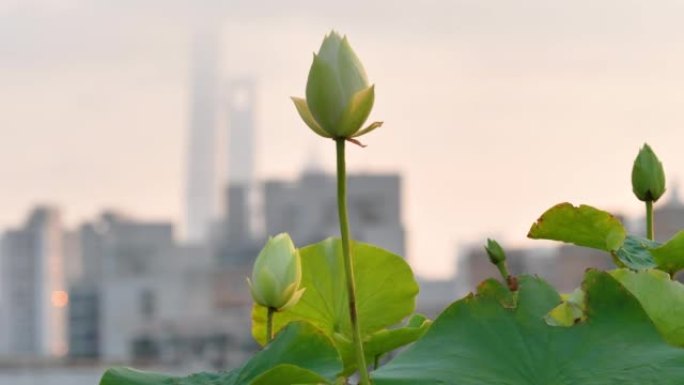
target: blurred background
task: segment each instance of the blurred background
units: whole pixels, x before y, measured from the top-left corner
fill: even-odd
[[[668,176],[668,193],[656,206],[656,234],[662,241],[684,226],[684,210],[677,193],[684,123],[684,3],[677,1],[578,0],[573,2],[474,0],[409,2],[393,0],[329,2],[314,1],[64,0],[0,0],[0,357],[0,384],[95,384],[106,366],[122,364],[180,373],[236,367],[257,348],[249,335],[250,298],[244,281],[265,238],[286,230],[300,246],[338,234],[335,206],[333,142],[314,135],[299,119],[289,96],[303,96],[309,67],[324,35],[332,29],[347,35],[376,87],[376,104],[370,119],[385,121],[384,127],[362,138],[368,148],[348,147],[350,213],[354,238],[378,244],[408,259],[422,283],[417,309],[431,316],[495,272],[481,249],[486,237],[496,237],[509,251],[512,271],[539,273],[562,290],[573,290],[587,266],[610,267],[610,259],[583,249],[525,240],[528,228],[543,211],[559,201],[590,204],[619,214],[631,231],[642,232],[642,205],[631,196],[630,165],[644,141],[650,143],[663,162]]]

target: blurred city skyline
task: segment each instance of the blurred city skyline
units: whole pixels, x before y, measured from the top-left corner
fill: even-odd
[[[496,236],[514,245],[524,243],[528,228],[545,209],[558,202],[585,203],[631,215],[640,215],[643,206],[632,197],[629,178],[631,163],[643,142],[649,142],[664,162],[669,181],[677,181],[684,158],[678,140],[684,120],[679,108],[684,97],[684,25],[684,4],[674,1],[641,2],[579,1],[551,5],[541,0],[519,4],[502,1],[429,1],[416,4],[383,0],[368,4],[357,0],[325,5],[315,1],[261,2],[120,1],[37,0],[0,3],[0,134],[0,178],[4,181],[0,203],[0,230],[17,225],[33,205],[45,202],[60,205],[71,227],[113,207],[140,218],[167,219],[183,224],[185,167],[189,120],[192,34],[197,22],[221,24],[222,50],[221,80],[247,75],[257,79],[256,175],[260,179],[294,179],[312,159],[331,172],[334,159],[332,143],[313,135],[299,119],[288,97],[303,95],[312,54],[331,27],[348,35],[378,92],[371,120],[385,120],[385,127],[363,138],[368,149],[350,148],[349,161],[352,171],[401,172],[408,255],[419,276],[450,277],[457,246]]]

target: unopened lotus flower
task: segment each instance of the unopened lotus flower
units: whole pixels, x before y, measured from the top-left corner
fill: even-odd
[[[634,162],[632,173],[632,183],[633,191],[637,198],[642,201],[648,201],[655,202],[663,195],[666,189],[665,184],[665,176],[662,164],[656,155],[648,144],[644,144]]]
[[[485,250],[492,264],[497,265],[501,263],[506,261],[506,257],[505,253],[503,249],[497,241],[491,239],[487,239],[487,245],[485,246]]]
[[[294,97],[292,99],[302,119],[314,132],[326,138],[341,139],[349,139],[363,135],[381,126],[383,122],[375,122],[362,129],[372,109],[374,102],[374,85],[369,85],[365,70],[350,45],[347,39],[333,31],[325,37],[318,54],[314,54],[313,62],[310,69],[306,89],[306,99]]]
[[[299,287],[301,283],[301,263],[299,253],[289,235],[284,232],[274,237],[269,238],[266,244],[257,257],[253,267],[252,277],[248,281],[253,299],[259,305],[279,311],[284,310],[296,304],[302,296],[304,289]]]

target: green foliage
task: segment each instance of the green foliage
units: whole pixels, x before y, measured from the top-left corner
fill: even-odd
[[[100,381],[100,385],[153,385],[166,383],[176,379],[175,377],[159,373],[141,371],[129,368],[119,367],[107,369]]]
[[[620,221],[611,214],[587,205],[576,207],[569,203],[561,203],[546,211],[533,225],[527,236],[534,239],[542,239],[555,240],[606,251],[617,250],[625,240],[626,232]]]
[[[388,343],[384,334],[388,332],[387,327],[398,324],[414,311],[418,286],[408,265],[401,257],[380,248],[363,243],[355,242],[353,246],[358,312],[364,343],[373,341],[373,355],[387,353],[378,348],[384,347],[393,350],[398,342]],[[276,313],[274,319],[274,330],[278,330],[294,320],[303,320],[311,323],[323,331],[333,340],[343,356],[347,373],[353,371],[354,363],[351,343],[352,335],[349,319],[349,308],[347,302],[341,242],[337,239],[330,238],[321,242],[300,249],[302,268],[302,285],[305,291],[298,304],[285,311]],[[266,326],[266,308],[255,304],[252,317],[253,321],[252,334],[261,345],[265,344]],[[406,331],[395,330],[391,334],[411,342],[409,336],[420,336],[420,332],[409,327]],[[386,342],[380,343],[383,337]]]
[[[612,254],[617,257],[619,263],[617,264],[636,270],[640,270],[652,268],[656,266],[654,259],[650,251],[653,248],[658,246],[659,244],[648,239],[636,236],[630,235],[626,237],[624,243]]]
[[[586,319],[585,314],[586,309],[584,299],[584,292],[580,287],[568,295],[561,295],[563,302],[551,310],[544,318],[547,324],[554,326],[563,326],[568,327]]]
[[[648,269],[656,267],[672,274],[684,268],[684,232],[679,233],[664,245],[645,238],[633,235],[627,235],[623,226],[612,214],[586,205],[575,207],[568,203],[563,203],[555,206],[546,211],[532,226],[528,234],[529,238],[555,240],[600,250],[610,252],[618,266],[638,270]]]
[[[672,276],[683,269],[684,269],[684,231],[679,231],[677,234],[661,246],[650,249],[650,251],[658,268],[669,273]]]
[[[657,329],[666,341],[671,344],[684,347],[684,330],[683,326],[684,314],[684,286],[679,282],[671,280],[668,274],[662,271],[654,269],[635,271],[627,269],[618,269],[608,272],[629,291],[639,302]],[[546,315],[547,323],[552,325],[569,326],[586,316],[584,301],[584,292],[579,288],[571,297],[565,298],[563,302]],[[570,313],[567,309],[572,309]]]
[[[631,235],[628,235],[623,244],[613,253],[624,266],[634,270],[640,270],[654,268],[664,271],[673,276],[684,268],[684,231],[680,231],[673,237],[664,244],[640,237]]]
[[[671,280],[668,274],[658,270],[649,270],[636,272],[625,269],[619,269],[609,273],[614,277],[631,293],[637,298],[657,328],[666,340],[672,344],[684,347],[684,286],[679,282]]]
[[[303,322],[296,322],[288,325],[267,348],[256,354],[242,367],[229,372],[211,373],[199,373],[184,377],[179,377],[124,368],[109,369],[101,379],[100,385],[158,385],[162,384],[179,385],[255,385],[328,384],[334,383],[338,373],[342,370],[342,363],[337,351],[328,337],[311,325]]]
[[[453,304],[438,317],[428,333],[405,352],[373,374],[374,385],[438,384],[480,385],[484,384],[537,385],[675,384],[684,383],[684,350],[673,347],[664,342],[649,320],[637,300],[625,290],[616,280],[606,273],[590,271],[585,278],[584,289],[587,294],[587,321],[566,328],[549,326],[543,320],[544,315],[560,301],[560,294],[539,278],[521,277],[516,307],[511,309],[501,305],[508,302],[504,286],[490,279],[476,295],[467,297]]]
[[[379,330],[371,335],[364,343],[366,350],[367,360],[370,361],[378,359],[387,353],[414,342],[423,336],[427,332],[432,322],[423,315],[416,314],[410,318],[406,325],[396,328]]]

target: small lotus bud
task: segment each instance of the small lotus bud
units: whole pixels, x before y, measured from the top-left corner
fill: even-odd
[[[634,162],[632,173],[632,185],[633,191],[637,198],[642,201],[648,201],[655,202],[665,193],[665,176],[662,164],[648,144],[644,144]]]
[[[504,251],[500,245],[496,241],[491,239],[487,239],[487,245],[484,247],[487,253],[492,264],[498,265],[506,260],[506,256]]]
[[[248,280],[253,299],[259,305],[280,311],[296,304],[305,290],[299,288],[301,281],[301,263],[299,253],[288,234],[283,233],[270,238],[257,257],[253,267],[252,278]]]
[[[306,90],[306,99],[292,97],[301,118],[316,133],[323,137],[336,139],[343,138],[347,139],[363,135],[381,126],[383,122],[375,122],[362,129],[363,124],[367,120],[374,103],[374,85],[369,86],[365,70],[350,45],[346,37],[342,37],[334,31],[325,37],[318,54],[314,54],[313,62],[309,73]]]

